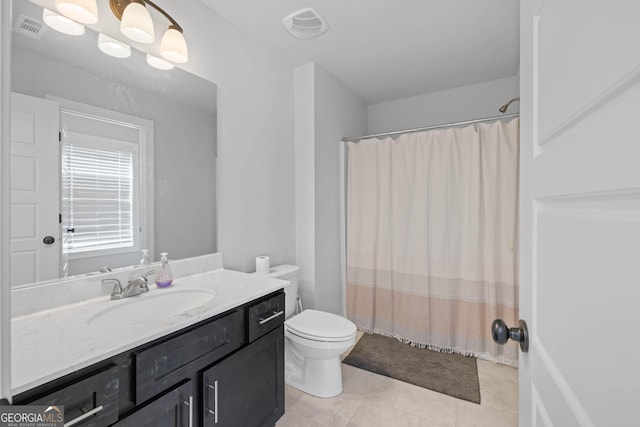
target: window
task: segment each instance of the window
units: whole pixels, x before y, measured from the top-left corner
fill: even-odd
[[[148,249],[153,253],[154,246],[153,175],[153,122],[138,117],[58,98],[52,98],[60,103],[62,133],[60,186],[61,190],[61,208],[62,254],[65,259],[65,267],[72,271],[94,271],[97,266],[114,266],[135,264],[139,260],[140,248]]]
[[[138,145],[134,143],[69,132],[62,147],[62,226],[66,236],[63,245],[63,251],[70,254],[82,252],[122,248],[133,250],[139,250],[137,215],[134,203],[138,198],[137,181],[134,177],[139,176],[138,165]]]

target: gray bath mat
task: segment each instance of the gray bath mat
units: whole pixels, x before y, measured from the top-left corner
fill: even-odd
[[[472,402],[480,404],[480,393],[476,359],[458,354],[448,354],[416,347],[402,343],[395,339],[380,335],[364,334],[350,353],[342,362],[350,365],[451,396]]]

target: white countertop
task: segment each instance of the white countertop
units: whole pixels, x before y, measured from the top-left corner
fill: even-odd
[[[204,320],[282,288],[287,282],[281,280],[221,269],[175,279],[171,289],[158,289],[154,284],[150,284],[150,291],[139,296],[113,301],[107,296],[14,318],[11,323],[12,333],[11,349],[12,353],[12,394],[16,395],[40,385]],[[116,327],[112,326],[89,324],[89,320],[97,313],[115,305],[129,303],[134,299],[142,299],[164,293],[181,292],[186,289],[201,289],[213,291],[216,297],[206,303],[176,315],[160,318],[150,318],[136,324]]]

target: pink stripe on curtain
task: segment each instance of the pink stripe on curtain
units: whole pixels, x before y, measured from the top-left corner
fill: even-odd
[[[514,342],[500,347],[491,340],[490,326],[493,319],[502,318],[509,324],[516,324],[518,319],[517,246],[518,190],[518,140],[519,118],[506,122],[481,123],[462,128],[441,129],[400,135],[396,138],[370,139],[348,144],[347,225],[347,316],[362,329],[395,337],[415,345],[476,356],[509,364],[517,365],[518,351]]]

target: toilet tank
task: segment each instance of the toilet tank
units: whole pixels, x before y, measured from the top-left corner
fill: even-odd
[[[299,279],[299,267],[295,265],[286,264],[270,267],[270,272],[266,276],[289,281],[289,284],[284,287],[285,297],[285,317],[289,317],[295,313],[296,299],[298,295]]]

